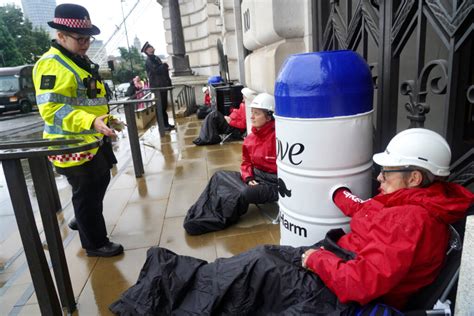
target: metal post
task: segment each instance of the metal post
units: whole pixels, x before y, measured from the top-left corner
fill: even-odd
[[[55,209],[55,202],[53,198],[53,186],[51,182],[47,180],[51,169],[49,162],[46,157],[28,158],[36,194],[44,229],[53,268],[60,298],[63,307],[66,307],[71,314],[76,310],[76,304],[72,287],[70,276],[68,269],[61,237],[55,212],[51,212]]]
[[[129,59],[131,68],[131,73],[133,77],[133,71],[134,73],[132,58],[130,46],[128,36],[128,32],[127,30],[125,17],[123,7],[123,2],[126,0],[119,0],[121,1],[121,5],[123,21],[125,31],[127,46],[128,51],[129,55]]]
[[[172,109],[173,119],[175,126],[176,124],[176,120],[174,99],[173,96],[173,88],[172,88],[169,90],[170,94],[171,103]]]
[[[141,177],[144,173],[143,161],[141,154],[137,127],[134,112],[134,108],[135,108],[134,104],[128,104],[124,106],[126,119],[130,145],[132,156],[135,174],[137,178]]]
[[[161,90],[158,88],[154,88],[156,89],[153,89],[155,97],[158,100],[155,102],[156,112],[156,118],[159,131],[160,137],[164,137],[165,135],[165,130],[163,114],[163,110],[161,96]]]
[[[48,171],[48,175],[52,189],[50,193],[53,201],[54,202],[52,210],[55,212],[59,212],[62,211],[62,208],[60,199],[57,187],[53,170],[52,164],[47,161],[47,165],[45,166]]]
[[[15,215],[31,276],[42,315],[63,315],[62,311],[51,276],[35,221],[32,208],[20,159],[3,160],[2,164]]]

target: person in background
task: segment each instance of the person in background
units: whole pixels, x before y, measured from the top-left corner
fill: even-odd
[[[220,134],[231,134],[232,139],[242,139],[242,137],[246,131],[246,114],[245,105],[251,103],[257,93],[249,88],[242,88],[243,101],[238,108],[233,108],[229,116],[225,116],[220,112],[216,110],[207,115],[202,125],[199,136],[193,142],[196,146],[216,144],[221,142]]]
[[[143,90],[144,88],[144,83],[140,78],[139,76],[135,76],[131,81],[130,79],[130,84],[126,92],[125,91],[125,96],[131,97],[129,98],[131,99],[142,99],[145,94]],[[136,109],[142,109],[145,107],[144,103],[139,103],[136,105]]]
[[[92,24],[87,10],[83,6],[72,4],[61,4],[56,7],[53,21],[48,22],[49,26],[57,30],[56,37],[50,48],[36,63],[33,72],[33,76],[39,112],[45,123],[43,136],[50,139],[59,138],[81,139],[86,143],[92,143],[101,140],[100,147],[83,152],[50,156],[49,158],[55,166],[57,172],[65,176],[72,187],[72,201],[74,208],[75,217],[68,226],[79,231],[81,243],[88,256],[110,257],[123,253],[122,245],[111,242],[108,238],[103,212],[103,199],[111,178],[110,169],[117,162],[109,139],[116,136],[114,129],[120,130],[124,124],[110,115],[106,97],[106,90],[99,73],[98,65],[93,63],[86,54],[94,35],[100,34],[100,30]]]
[[[194,235],[223,229],[236,222],[241,216],[247,212],[250,203],[260,204],[274,202],[278,200],[278,191],[276,170],[276,149],[275,124],[273,116],[274,102],[274,97],[266,93],[261,93],[250,104],[251,110],[252,133],[245,138],[242,148],[242,160],[240,173],[233,171],[219,171],[214,174],[198,200],[188,211],[183,226],[188,233]]]
[[[142,46],[141,52],[146,54],[147,56],[146,62],[145,66],[149,82],[150,89],[164,87],[168,87],[172,86],[171,79],[169,75],[169,67],[167,63],[163,63],[158,56],[154,55],[155,51],[154,47],[147,42]],[[176,126],[170,124],[167,111],[168,102],[167,97],[168,91],[160,91],[161,103],[162,109],[162,113],[165,129],[169,131]]]
[[[379,193],[371,199],[363,200],[352,194],[347,185],[336,185],[329,193],[335,203],[344,214],[351,217],[350,232],[345,234],[341,229],[329,231],[325,239],[315,245],[295,248],[289,246],[263,245],[229,258],[219,258],[210,263],[196,258],[178,255],[164,248],[154,247],[148,251],[147,260],[136,284],[124,293],[118,301],[111,305],[111,310],[117,314],[186,314],[193,310],[199,310],[201,314],[246,315],[358,315],[357,309],[371,302],[380,302],[396,308],[403,308],[408,298],[436,279],[445,261],[450,233],[449,225],[466,217],[466,211],[474,202],[474,194],[460,185],[444,181],[450,173],[451,150],[442,136],[428,129],[412,128],[397,134],[389,143],[386,150],[373,156],[373,161],[381,167],[377,179],[380,183]],[[388,312],[385,305],[381,310]]]
[[[202,91],[204,95],[204,104],[205,106],[210,108],[211,106],[211,99],[209,89],[208,87],[204,87],[203,86]]]

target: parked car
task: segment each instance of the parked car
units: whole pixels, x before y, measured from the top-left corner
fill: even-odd
[[[126,92],[130,85],[130,83],[122,83],[118,85],[117,85],[115,89],[116,97],[118,98],[122,98],[124,97]]]
[[[1,113],[13,110],[19,110],[23,113],[27,113],[31,111],[36,102],[34,86],[32,78],[32,73],[33,65],[23,65],[23,66],[0,68],[0,115]]]

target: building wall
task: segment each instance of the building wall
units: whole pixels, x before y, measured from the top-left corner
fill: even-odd
[[[90,46],[87,53],[93,62],[98,63],[101,69],[108,69],[107,59],[107,51],[102,40],[95,40]]]
[[[274,90],[274,83],[280,68],[288,55],[298,53],[311,52],[311,16],[310,0],[261,0],[257,1],[243,0],[241,6],[242,18],[243,44],[245,48],[251,52],[245,59],[245,80],[248,87],[258,91],[273,94]]]
[[[180,0],[181,23],[182,22],[186,53],[189,57],[190,65],[195,74],[206,76],[215,75],[219,73],[219,66],[217,48],[217,39],[222,39],[222,20],[218,5],[216,5],[216,1],[206,0]],[[166,41],[168,54],[172,55],[173,51],[172,46],[171,28],[169,16],[169,5],[168,1],[159,1],[162,5]]]
[[[238,43],[236,34],[234,10],[235,0],[179,0],[186,52],[189,57],[190,65],[196,75],[210,76],[219,74],[219,60],[217,48],[217,39],[221,40],[228,60],[230,79],[236,81],[241,77],[239,73],[239,63],[245,63],[245,84],[258,91],[273,93],[273,86],[280,67],[289,54],[308,52],[311,48],[311,9],[309,0],[242,0],[241,5],[241,15],[243,38],[243,43]],[[167,52],[172,55],[172,42],[169,15],[169,2],[159,1],[163,7],[164,26],[166,34]],[[244,60],[238,58],[238,45],[243,45],[250,53]]]

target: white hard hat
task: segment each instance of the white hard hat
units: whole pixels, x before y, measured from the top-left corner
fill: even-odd
[[[207,87],[203,87],[202,90],[203,94],[204,93],[209,89]]]
[[[252,99],[257,95],[257,92],[249,88],[246,87],[241,90],[242,95],[247,99],[253,98]]]
[[[275,103],[275,101],[274,96],[267,93],[259,93],[253,100],[250,106],[251,108],[255,108],[262,109],[270,111],[274,111]]]
[[[382,166],[388,166],[392,167],[403,166],[415,166],[420,167],[429,171],[436,176],[448,176],[450,173],[449,168],[451,157],[451,151],[449,146],[445,139],[434,131],[422,128],[411,128],[403,131],[394,136],[386,148],[385,152],[376,154],[373,157],[374,162]]]

